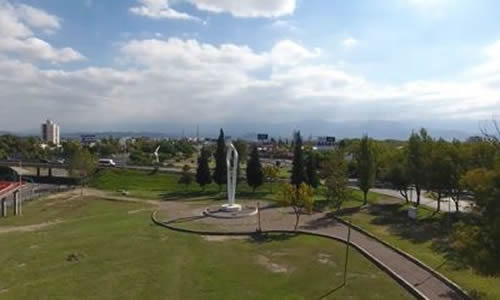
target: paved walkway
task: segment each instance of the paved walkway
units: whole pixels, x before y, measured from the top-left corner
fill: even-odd
[[[351,229],[351,241],[367,251],[369,253],[387,266],[393,271],[412,285],[429,299],[464,299],[438,278],[428,271],[392,249],[359,231]],[[347,240],[347,226],[336,221],[335,224],[316,229],[310,231],[338,237]]]
[[[357,230],[351,229],[351,242],[364,249],[370,254],[388,267],[395,273],[412,285],[429,299],[465,299],[437,277],[425,269],[389,247]],[[301,230],[328,235],[346,240],[348,227],[325,213],[316,213],[311,215],[305,215],[301,217]],[[187,223],[201,223],[215,225],[218,230],[225,231],[237,231],[246,232],[255,230],[257,226],[257,217],[249,217],[242,219],[188,218],[189,221],[170,225],[191,228]],[[262,230],[292,230],[295,217],[289,208],[270,208],[261,210]],[[203,208],[193,208],[186,204],[181,204],[177,202],[172,202],[162,207],[170,211],[167,215],[177,218],[200,216]]]

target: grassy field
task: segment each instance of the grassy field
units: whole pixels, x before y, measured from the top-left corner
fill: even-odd
[[[203,189],[195,182],[187,186],[177,183],[179,179],[179,174],[159,173],[153,174],[150,172],[131,170],[117,170],[103,170],[96,175],[90,183],[91,187],[97,188],[110,191],[127,190],[131,196],[152,199],[162,199],[166,200],[188,198],[194,198],[203,197],[209,199],[220,199],[225,198],[225,185],[219,190],[219,186],[213,183],[207,186]],[[241,199],[271,199],[272,195],[270,194],[271,188],[270,184],[265,184],[257,189],[255,194],[252,189],[244,182],[238,184],[237,197]]]
[[[407,216],[407,205],[400,201],[388,196],[370,193],[369,198],[370,206],[361,209],[361,195],[360,191],[354,191],[353,198],[345,203],[340,214],[344,219],[350,219],[355,224],[370,232],[385,241],[403,250],[427,264],[475,295],[485,299],[500,299],[500,278],[482,275],[456,261],[454,252],[450,248],[448,239],[454,216],[443,213],[435,215],[433,210],[420,206],[418,213],[418,222],[410,221]]]
[[[0,233],[0,299],[318,299],[326,295],[326,299],[404,299],[411,298],[401,287],[357,252],[352,251],[347,286],[339,288],[342,280],[344,245],[323,239],[306,237],[274,236],[265,240],[242,240],[208,241],[198,236],[176,233],[152,224],[149,218],[150,207],[145,204],[114,202],[87,197],[74,197],[69,200],[65,198],[44,199],[27,204],[24,209],[24,217],[0,219],[0,228],[51,221],[61,222],[30,232]]]
[[[469,291],[477,295],[481,295],[487,299],[500,299],[500,278],[484,276],[469,268],[459,265],[454,258],[454,254],[449,247],[450,220],[446,214],[434,214],[433,210],[422,207],[418,210],[419,221],[415,222],[409,221],[407,215],[407,206],[400,201],[390,197],[369,192],[369,206],[361,209],[362,195],[360,191],[353,190],[351,199],[343,204],[343,208],[340,214],[346,218],[350,218],[353,222],[391,244],[413,255]],[[149,175],[143,172],[129,171],[124,172],[108,171],[99,175],[93,183],[95,187],[111,190],[129,188],[131,194],[146,197],[181,198],[205,195],[208,199],[213,198],[221,199],[224,195],[218,193],[218,188],[215,184],[207,187],[205,192],[201,191],[199,187],[194,184],[186,189],[176,184],[178,176],[166,174]],[[239,199],[244,195],[249,197],[273,199],[268,186],[259,188],[257,194],[252,194],[246,185],[239,185]],[[319,187],[316,192],[315,198],[318,208],[321,208],[324,199],[325,187]]]

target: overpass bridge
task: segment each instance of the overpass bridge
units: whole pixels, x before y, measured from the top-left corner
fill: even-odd
[[[53,174],[53,170],[65,170],[69,169],[69,164],[53,163],[22,161],[0,161],[0,167],[6,167],[11,168],[17,171],[16,168],[22,169],[25,168],[31,168],[36,169],[36,176],[40,178],[42,174],[41,170],[47,170],[47,176],[52,178]],[[20,174],[23,175],[25,174]]]

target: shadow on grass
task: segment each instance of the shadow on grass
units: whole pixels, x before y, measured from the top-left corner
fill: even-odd
[[[298,236],[297,234],[293,233],[261,233],[257,232],[254,234],[252,234],[248,240],[251,243],[263,244],[264,243],[275,242],[286,241]]]
[[[425,217],[415,220],[411,220],[408,216],[407,206],[402,203],[388,203],[378,202],[363,208],[359,207],[349,208],[342,212],[342,215],[350,215],[362,211],[374,218],[369,222],[374,225],[385,226],[391,234],[416,244],[420,244],[430,242],[432,250],[443,255],[445,260],[439,267],[445,264],[457,270],[464,268],[456,252],[451,246],[450,238],[454,229],[453,224],[460,218],[454,213],[430,213]]]
[[[160,194],[161,199],[165,201],[172,201],[181,199],[198,198],[204,197],[209,198],[220,199],[224,198],[224,194],[219,192],[220,191],[206,190],[207,191],[199,190],[186,190],[184,191],[175,191],[167,192]]]
[[[185,190],[179,190],[164,192],[160,194],[161,199],[165,201],[170,201],[183,199],[198,198],[207,198],[215,200],[221,200],[226,199],[227,195],[225,189],[217,190],[209,189],[205,190],[197,189],[187,189]],[[267,196],[269,196],[269,193],[265,191],[256,191],[256,192],[244,190],[242,191],[237,191],[236,198],[239,199],[246,199],[250,200],[259,199],[263,199]]]

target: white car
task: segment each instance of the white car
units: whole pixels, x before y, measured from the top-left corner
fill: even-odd
[[[106,167],[115,167],[116,165],[116,163],[111,159],[99,159],[99,166]]]

